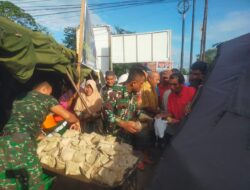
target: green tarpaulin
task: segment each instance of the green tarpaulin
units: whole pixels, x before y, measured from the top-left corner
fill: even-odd
[[[14,78],[23,83],[30,79],[35,69],[39,70],[54,71],[66,74],[66,69],[68,68],[72,76],[74,72],[74,65],[76,58],[75,52],[59,44],[51,37],[47,35],[40,32],[36,32],[25,28],[3,17],[0,17],[0,64],[7,68]],[[85,74],[92,71],[89,69],[85,69]]]

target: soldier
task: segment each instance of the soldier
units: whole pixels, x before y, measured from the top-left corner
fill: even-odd
[[[103,101],[106,101],[108,97],[108,93],[112,91],[112,88],[115,84],[116,80],[116,76],[114,72],[112,71],[107,71],[105,74],[105,78],[106,84],[101,88],[100,92],[101,96],[103,99]]]
[[[24,189],[44,189],[45,185],[42,179],[42,169],[36,153],[36,140],[37,136],[41,130],[40,127],[46,116],[50,111],[62,117],[70,123],[74,123],[71,128],[80,129],[78,119],[71,113],[66,110],[60,105],[58,104],[57,100],[50,95],[52,92],[52,86],[47,82],[43,82],[35,87],[35,88],[24,97],[21,98],[14,101],[11,115],[9,120],[5,126],[2,134],[0,134],[0,189],[10,190],[14,190],[19,188]]]
[[[135,122],[136,117],[139,113],[137,109],[137,92],[139,92],[145,80],[145,75],[143,71],[139,68],[135,68],[129,72],[128,80],[126,82],[124,86],[113,86],[112,91],[108,95],[108,99],[104,102],[103,106],[104,124],[106,128],[108,133],[113,135],[117,137],[121,141],[131,144],[132,142],[132,134],[140,131],[140,129],[137,122]]]

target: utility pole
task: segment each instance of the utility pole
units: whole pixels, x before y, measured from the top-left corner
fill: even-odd
[[[206,42],[206,36],[207,20],[208,4],[208,0],[205,0],[204,15],[203,21],[202,32],[201,42],[200,51],[200,60],[203,61],[205,60],[205,56]]]
[[[194,29],[195,15],[195,8],[196,0],[193,0],[192,16],[192,27],[191,36],[191,40],[190,55],[190,63],[189,68],[190,70],[193,60],[192,62],[193,56],[193,44],[194,38],[193,40],[194,36]]]
[[[181,53],[180,67],[180,71],[182,71],[183,67],[183,63],[184,51],[185,33],[185,14],[188,10],[190,5],[189,6],[189,1],[187,0],[181,0],[183,1],[179,1],[178,6],[178,11],[182,16],[182,38]]]

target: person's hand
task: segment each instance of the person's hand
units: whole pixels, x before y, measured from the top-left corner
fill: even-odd
[[[40,133],[37,137],[37,139],[35,140],[39,141],[43,140],[46,136],[42,133]]]
[[[167,117],[167,122],[170,124],[174,124],[180,122],[180,120],[178,120],[172,117]]]
[[[140,120],[138,121],[144,122],[153,121],[153,118],[148,115],[144,113],[141,113],[138,118]]]
[[[138,124],[137,122],[131,121],[123,121],[121,127],[125,129],[127,131],[131,133],[136,133],[140,131],[141,129],[141,128]]]
[[[97,118],[101,115],[98,113],[93,113],[91,114],[92,118]]]
[[[188,103],[185,108],[185,112],[184,110],[186,116],[187,115],[191,112],[191,103]]]
[[[80,132],[81,132],[81,130],[80,123],[78,122],[75,123],[70,126],[70,129],[76,130]]]
[[[158,119],[162,118],[162,114],[159,114],[155,115],[155,118]]]

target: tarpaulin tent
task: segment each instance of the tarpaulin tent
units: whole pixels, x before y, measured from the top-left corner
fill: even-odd
[[[48,35],[38,32],[32,31],[21,26],[3,17],[0,17],[0,65],[2,65],[11,73],[14,78],[23,83],[30,79],[35,69],[40,70],[51,71],[55,71],[66,75],[66,67],[70,72],[72,76],[74,72],[74,65],[76,58],[75,52],[57,43],[53,38]],[[85,68],[83,69],[85,73],[91,73],[91,69]]]
[[[9,110],[11,110],[12,101],[21,93],[31,88],[34,82],[39,82],[35,79],[44,80],[53,80],[62,82],[62,79],[68,77],[65,75],[68,70],[71,77],[77,81],[78,77],[75,66],[76,55],[75,52],[59,44],[50,36],[39,32],[32,31],[17,24],[3,17],[0,17],[0,92],[1,90],[0,99],[0,132],[1,129],[8,119],[9,114]],[[91,73],[93,78],[96,74],[94,70],[83,65],[81,66],[81,81]],[[53,87],[53,92],[58,95],[60,91]],[[55,87],[60,88],[60,84],[57,82]]]
[[[151,186],[147,189],[186,190],[250,190],[250,90],[249,86],[250,78],[250,33],[240,37],[224,43],[218,49],[218,54],[215,60],[213,69],[206,83],[194,108],[179,132],[165,151],[156,171]]]

